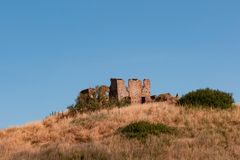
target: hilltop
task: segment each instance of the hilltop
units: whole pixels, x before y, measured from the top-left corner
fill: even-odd
[[[92,112],[79,114],[70,118],[67,113],[62,113],[50,116],[40,122],[29,124],[23,126],[10,128],[0,131],[0,160],[42,160],[49,159],[53,160],[88,159],[169,159],[217,159],[240,159],[240,108],[233,108],[225,110],[213,109],[186,108],[162,103],[151,103],[149,104],[141,104],[120,108],[104,109]],[[177,134],[170,134],[148,135],[145,141],[141,141],[135,138],[129,138],[120,133],[119,129],[131,123],[141,121],[147,121],[155,124],[160,123],[177,129]]]

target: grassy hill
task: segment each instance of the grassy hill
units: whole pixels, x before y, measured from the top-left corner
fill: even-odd
[[[88,159],[99,159],[106,160],[111,159],[115,160],[130,159],[132,160],[137,159],[167,159],[171,160],[174,159],[182,160],[213,159],[219,160],[224,159],[240,159],[240,108],[224,110],[208,109],[192,109],[174,106],[163,103],[152,103],[154,104],[137,105],[121,108],[114,108],[110,110],[103,110],[90,113],[80,114],[74,117],[68,117],[67,113],[50,116],[42,121],[19,127],[10,128],[0,131],[0,160],[44,160],[48,159],[53,160]],[[150,122],[154,124],[163,124],[177,130],[176,134],[165,133],[155,134],[149,134],[143,141],[136,138],[130,138],[121,133],[121,128],[138,121]]]

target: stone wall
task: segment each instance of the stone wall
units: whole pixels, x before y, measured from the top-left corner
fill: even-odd
[[[135,79],[130,79],[128,82],[128,89],[131,102],[131,103],[135,104],[133,103],[142,103],[142,84],[141,80]]]
[[[129,94],[125,85],[125,81],[121,79],[112,78],[111,81],[110,89],[110,93],[109,94],[110,98],[116,98],[117,100],[121,100],[126,97],[129,97]]]
[[[129,79],[128,84],[128,89],[126,88],[124,80],[120,79],[111,79],[110,94],[110,98],[116,98],[117,100],[121,100],[126,97],[129,97],[131,101],[132,104],[137,103],[147,103],[151,102],[150,84],[150,80],[146,79],[143,82],[143,85],[142,82],[142,81],[137,79]]]
[[[145,78],[142,85],[142,81],[137,79],[129,79],[128,82],[128,89],[125,85],[125,81],[121,79],[113,78],[112,77],[110,87],[106,86],[100,86],[97,90],[93,88],[89,88],[81,91],[80,98],[84,98],[89,97],[93,98],[96,97],[96,91],[101,97],[105,97],[107,101],[108,99],[109,101],[108,97],[111,99],[115,99],[119,101],[123,100],[125,98],[130,98],[130,100],[132,104],[141,103],[148,103],[152,101],[151,97],[150,88],[151,87],[150,80]],[[109,92],[109,96],[108,95]]]
[[[96,89],[92,88],[87,88],[89,89],[82,90],[80,93],[80,98],[84,98],[88,97],[93,98],[96,93]]]
[[[148,103],[152,101],[151,97],[151,93],[150,89],[151,91],[150,87],[151,89],[151,84],[149,79],[144,79],[143,83],[142,94],[142,100],[144,100],[146,104],[147,103]],[[146,99],[143,99],[144,98]]]

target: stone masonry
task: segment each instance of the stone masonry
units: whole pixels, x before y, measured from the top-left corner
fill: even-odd
[[[142,101],[142,84],[141,80],[135,79],[130,79],[128,82],[128,86],[129,96],[132,104],[133,103],[145,103],[143,102]]]
[[[149,79],[144,79],[143,83],[142,96],[144,99],[145,97],[145,102],[151,102],[152,101],[151,96],[151,83]],[[142,100],[143,102],[143,99]]]
[[[159,96],[153,95],[155,96],[151,96],[151,83],[149,79],[144,79],[142,84],[142,81],[138,79],[129,79],[128,82],[128,87],[125,86],[125,81],[122,79],[115,78],[111,78],[111,83],[110,87],[109,87],[105,85],[99,86],[95,88],[89,88],[81,91],[80,94],[80,99],[92,98],[96,98],[101,97],[101,103],[106,103],[110,100],[116,100],[118,101],[125,100],[129,101],[130,99],[131,104],[140,104],[152,102],[167,102],[167,103],[176,105],[178,103],[179,99],[178,94],[176,96],[172,96],[170,93],[160,94]]]
[[[116,98],[117,100],[121,100],[126,97],[129,97],[129,94],[126,87],[125,86],[125,81],[121,79],[113,79],[112,77],[111,81],[110,90],[110,94],[109,92],[110,99],[112,98]]]
[[[89,89],[82,90],[80,93],[80,98],[84,98],[88,97],[93,98],[95,93],[96,93],[96,89],[94,88],[87,88]]]
[[[129,79],[128,84],[128,88],[126,88],[124,80],[120,79],[112,78],[111,80],[110,93],[110,95],[109,93],[110,98],[115,98],[120,101],[121,100],[124,98],[130,98],[132,104],[147,103],[151,102],[150,85],[150,80],[146,79],[145,78],[142,85],[142,81],[137,79]]]

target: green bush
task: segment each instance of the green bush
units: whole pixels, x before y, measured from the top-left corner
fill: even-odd
[[[76,109],[80,112],[91,111],[97,110],[100,106],[104,106],[102,105],[100,105],[100,103],[96,97],[90,98],[92,97],[87,97],[89,96],[78,98],[81,96],[79,96],[76,101],[76,103],[74,107]]]
[[[205,107],[219,108],[222,109],[230,108],[234,102],[234,100],[232,94],[217,90],[207,88],[205,89],[201,89],[194,91],[190,92],[179,99],[179,104],[184,106]]]
[[[128,137],[129,138],[137,138],[139,140],[143,140],[149,135],[169,134],[174,134],[176,133],[176,129],[160,123],[158,124],[154,124],[144,121],[138,121],[140,122],[132,123],[130,124],[125,127],[120,129],[121,133]]]
[[[96,91],[97,92],[90,96],[82,94],[82,96],[80,93],[76,100],[76,102],[75,104],[68,107],[69,113],[69,115],[74,116],[76,113],[81,112],[81,113],[91,111],[99,110],[105,108],[105,109],[115,107],[119,107],[128,106],[130,103],[130,98],[125,98],[120,101],[119,101],[116,99],[109,98],[109,95],[106,95],[102,94],[101,89],[102,88],[97,86],[95,89]]]
[[[131,103],[131,101],[129,97],[127,97],[123,98],[123,99],[119,101],[120,100],[114,99],[115,98],[110,99],[109,104],[109,106],[120,107],[129,106]]]

